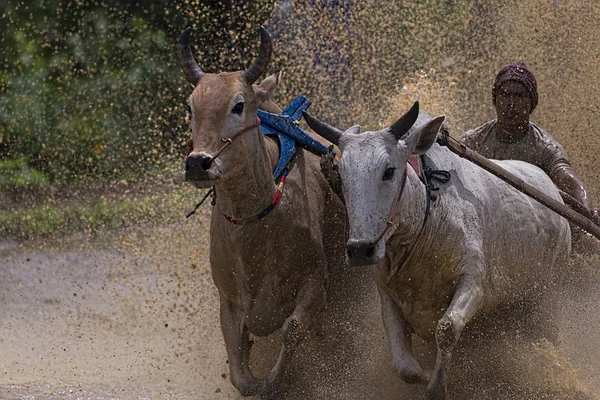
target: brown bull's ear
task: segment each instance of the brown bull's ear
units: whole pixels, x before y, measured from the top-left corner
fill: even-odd
[[[261,103],[271,99],[274,94],[276,88],[281,78],[281,72],[271,75],[266,78],[258,85],[254,86],[255,91]]]
[[[337,128],[334,127],[313,117],[307,113],[303,111],[302,113],[309,127],[318,134],[333,144],[338,145],[343,132]]]
[[[410,110],[405,114],[389,128],[390,131],[397,140],[403,137],[415,123],[419,115],[419,104],[417,100]]]

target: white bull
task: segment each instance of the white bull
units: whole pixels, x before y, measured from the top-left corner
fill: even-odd
[[[355,126],[343,132],[306,115],[311,128],[340,147],[342,153],[340,171],[348,213],[350,229],[347,251],[349,263],[355,265],[377,264],[379,274],[377,282],[381,299],[383,320],[392,353],[393,366],[403,380],[410,383],[427,383],[427,398],[444,399],[448,397],[445,375],[451,356],[465,325],[475,317],[499,307],[525,300],[548,307],[547,317],[551,316],[553,305],[545,303],[545,295],[550,294],[560,268],[566,264],[570,251],[570,230],[567,221],[482,169],[434,142],[445,117],[425,118],[416,102],[414,107],[390,128],[379,131],[360,133],[360,127]],[[449,183],[441,185],[425,225],[426,188],[413,169],[407,165],[410,155],[422,155],[432,169],[449,171],[451,177]],[[497,161],[501,166],[560,202],[561,198],[550,178],[535,166],[520,161]],[[411,353],[413,333],[427,340],[436,340],[437,358],[432,376],[425,372]],[[424,124],[409,130],[417,119]]]

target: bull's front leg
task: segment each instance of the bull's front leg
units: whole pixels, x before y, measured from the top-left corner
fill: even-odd
[[[237,308],[221,296],[220,307],[220,321],[229,362],[230,379],[234,387],[244,396],[252,396],[264,391],[260,381],[253,376],[250,369],[249,362],[251,345],[243,311]]]
[[[400,376],[402,380],[408,383],[425,383],[429,380],[412,353],[412,336],[410,331],[410,327],[404,318],[402,311],[395,301],[381,287],[382,283],[377,284],[381,301],[381,309],[384,328],[387,336],[392,358],[392,363],[395,371]]]
[[[447,394],[446,371],[449,365],[453,351],[459,339],[465,325],[471,320],[483,303],[483,296],[482,277],[478,274],[462,274],[459,279],[456,290],[450,305],[442,317],[438,322],[435,334],[437,346],[437,353],[436,362],[432,378],[427,388],[427,398],[431,400],[442,400],[447,399]]]
[[[276,399],[279,382],[284,365],[288,364],[291,357],[299,341],[306,337],[315,324],[325,304],[326,296],[325,282],[323,277],[318,276],[309,278],[305,284],[301,287],[296,299],[296,305],[293,312],[286,320],[283,325],[282,331],[283,341],[276,363],[265,379],[267,388],[271,388],[270,392]]]

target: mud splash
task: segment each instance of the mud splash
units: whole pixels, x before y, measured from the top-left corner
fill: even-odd
[[[226,355],[219,326],[217,293],[210,277],[206,228],[209,219],[206,213],[193,224],[158,228],[152,231],[131,230],[91,241],[83,240],[63,242],[59,246],[29,247],[4,252],[1,256],[3,271],[0,301],[4,316],[0,321],[0,398],[13,399],[163,399],[239,399],[229,380]],[[521,332],[523,324],[494,322],[492,329],[484,323],[465,331],[450,380],[454,392],[463,398],[494,399],[525,399],[529,398],[576,399],[572,391],[582,389],[595,399],[600,391],[598,338],[600,295],[599,257],[575,257],[562,292],[562,311],[557,317],[561,332],[560,346],[529,338]],[[289,399],[378,399],[421,398],[424,387],[404,385],[392,370],[379,312],[378,296],[368,270],[355,269],[336,279],[336,293],[323,319],[324,327],[303,344],[293,362],[287,395]],[[259,372],[267,367],[278,348],[278,338],[276,334],[267,339],[257,339],[253,352],[255,359],[254,369]],[[416,342],[417,354],[423,364],[431,366],[434,360],[433,347]],[[196,238],[192,247],[190,237]]]

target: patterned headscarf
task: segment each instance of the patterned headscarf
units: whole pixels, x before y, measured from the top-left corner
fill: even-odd
[[[527,68],[523,62],[515,62],[503,68],[498,74],[492,89],[492,101],[494,105],[496,104],[497,90],[505,83],[509,81],[513,81],[521,83],[525,87],[529,94],[531,99],[531,105],[530,112],[533,112],[538,103],[537,83],[535,77]]]

